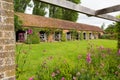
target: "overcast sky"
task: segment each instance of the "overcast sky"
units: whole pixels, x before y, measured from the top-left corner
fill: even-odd
[[[95,10],[102,9],[103,8],[112,6],[120,4],[120,0],[81,0],[81,5]],[[114,22],[112,21],[107,20],[94,17],[89,17],[85,15],[80,13],[79,17],[77,22],[88,24],[93,25],[100,26],[104,23],[107,28],[107,25],[111,24]],[[120,10],[119,12],[109,13],[111,15],[115,16],[119,14],[120,14]]]

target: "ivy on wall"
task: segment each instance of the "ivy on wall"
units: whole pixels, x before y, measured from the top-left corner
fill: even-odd
[[[79,35],[77,31],[78,30],[70,30],[72,40],[76,40],[77,36],[78,35]]]
[[[66,33],[62,33],[62,36],[61,41],[65,42],[66,40]]]
[[[80,35],[80,40],[83,40],[83,32],[81,30]]]
[[[28,44],[36,44],[40,43],[39,32],[34,28],[29,28],[27,31],[28,34],[27,35],[27,40],[25,42]],[[31,31],[32,32],[28,32],[30,29]]]
[[[14,21],[15,31],[22,30],[22,22],[17,15],[14,15]]]

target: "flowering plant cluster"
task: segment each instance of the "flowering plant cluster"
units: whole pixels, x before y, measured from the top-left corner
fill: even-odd
[[[117,51],[119,52],[116,52],[113,50],[109,48],[104,48],[104,46],[94,47],[91,44],[89,45],[88,54],[84,55],[78,55],[78,58],[75,58],[78,60],[77,64],[67,58],[61,57],[61,56],[59,57],[51,56],[44,60],[43,61],[43,62],[39,68],[37,72],[36,79],[41,80],[41,79],[44,80],[107,80],[120,80],[120,50]]]

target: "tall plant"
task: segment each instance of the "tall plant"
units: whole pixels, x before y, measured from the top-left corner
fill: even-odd
[[[120,49],[120,22],[117,22],[116,27],[117,27],[118,39],[118,49]]]

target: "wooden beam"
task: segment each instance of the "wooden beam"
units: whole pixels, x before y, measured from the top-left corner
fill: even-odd
[[[120,5],[115,5],[117,6],[114,6],[102,9],[96,11],[95,14],[95,15],[99,15],[109,13],[113,12],[120,11]]]
[[[48,3],[54,5],[68,9],[72,10],[83,13],[83,14],[94,15],[95,13],[95,11],[93,10],[80,5],[81,4],[76,4],[69,1],[63,0],[39,0],[42,2]]]
[[[81,4],[76,4],[69,1],[63,0],[41,0],[39,1],[43,2],[54,5],[68,9],[76,11],[81,13],[86,14],[90,16],[94,16],[105,19],[113,21],[120,22],[120,19],[114,17],[110,15],[95,15],[95,13],[96,11],[85,7],[80,5]]]

